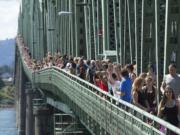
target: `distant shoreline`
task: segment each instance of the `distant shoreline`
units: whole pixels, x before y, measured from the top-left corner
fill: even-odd
[[[0,109],[9,108],[14,108],[15,107],[14,103],[13,105],[8,104],[10,105],[4,104],[0,104]]]

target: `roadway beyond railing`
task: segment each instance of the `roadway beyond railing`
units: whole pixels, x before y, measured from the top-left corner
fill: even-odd
[[[92,134],[121,135],[147,135],[145,134],[154,135],[168,135],[170,130],[180,135],[180,129],[168,123],[163,120],[140,109],[133,105],[128,103],[121,100],[117,101],[114,97],[95,86],[83,80],[76,76],[70,74],[61,69],[54,67],[44,69],[34,72],[27,67],[26,63],[23,62],[23,66],[24,70],[30,81],[36,85],[34,86],[47,90],[57,96],[70,107],[73,111],[79,118],[82,123],[90,130]],[[166,129],[164,132],[160,131],[160,127],[164,127]]]

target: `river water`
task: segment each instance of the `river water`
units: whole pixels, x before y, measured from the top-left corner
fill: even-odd
[[[4,109],[5,108],[1,109],[0,107],[0,135],[17,135],[16,120],[16,112],[14,108],[10,108]]]

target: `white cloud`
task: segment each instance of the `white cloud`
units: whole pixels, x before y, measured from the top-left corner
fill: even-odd
[[[17,0],[0,0],[0,40],[8,38],[12,38],[16,36],[17,33],[18,21],[19,5],[19,1]]]

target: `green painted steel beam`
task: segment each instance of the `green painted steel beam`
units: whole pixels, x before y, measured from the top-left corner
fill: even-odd
[[[75,29],[74,29],[76,34],[75,35],[75,46],[76,54],[75,52],[76,55],[74,56],[78,57],[79,55],[79,41],[78,43],[79,34],[77,34],[78,32],[77,33],[78,29],[78,28],[77,24],[78,26],[77,20],[78,22],[77,18],[78,14],[77,16],[78,12],[77,11],[77,6],[75,6],[74,7],[74,21],[75,27],[74,25]],[[75,0],[74,3],[74,5],[76,5],[77,1],[78,0]]]
[[[138,26],[137,19],[138,15],[137,14],[137,0],[134,0],[134,15],[135,13],[134,17],[134,21],[135,25],[134,30],[135,28],[134,32],[135,30],[135,36],[134,34],[135,38],[135,55],[136,67],[139,67],[138,54],[138,37],[137,33],[138,35],[137,26],[138,28],[137,24]],[[136,74],[139,74],[139,70],[138,69],[140,68],[136,69]]]
[[[97,22],[97,18],[94,16],[96,15],[95,10],[97,8],[96,5],[97,7],[95,0],[92,0],[91,6],[92,12],[93,27],[93,31],[94,41],[94,47],[95,59],[98,59],[98,49],[97,38],[98,38],[97,35],[98,37],[96,24]]]
[[[90,17],[90,13],[88,9],[89,9],[86,5],[84,8],[84,13],[85,27],[85,36],[86,40],[85,38],[86,42],[86,47],[87,55],[87,59],[90,59],[91,57],[91,50],[90,35],[90,29],[89,25],[90,21],[89,19]],[[84,3],[87,3],[87,0],[84,0]]]
[[[71,51],[73,56],[76,56],[76,40],[75,27],[74,28],[75,24],[75,12],[74,11],[75,9],[74,4],[75,6],[74,2],[76,1],[72,0],[71,0],[70,4],[71,4],[70,12],[72,12],[71,21]]]
[[[113,13],[114,17],[114,26],[115,34],[115,38],[116,52],[117,52],[116,55],[116,60],[119,64],[119,43],[118,32],[117,21],[117,17],[116,4],[116,0],[113,0],[113,1],[114,15]]]
[[[129,55],[130,53],[130,63],[134,62],[133,61],[133,57],[132,54],[133,56],[132,47],[133,49],[132,44],[132,39],[131,26],[131,22],[130,9],[130,4],[129,0],[127,0],[127,7],[128,21],[128,26],[129,32],[128,30],[129,34],[129,49],[130,47],[129,51],[130,49]]]
[[[119,51],[118,48],[117,49],[117,54],[119,52],[120,61],[119,59],[119,61],[122,66],[123,62],[123,53],[122,49],[123,43],[123,36],[122,38],[123,32],[123,25],[122,10],[122,2],[123,1],[119,0],[119,42],[120,46],[119,47]]]
[[[103,50],[102,48],[104,54],[105,49],[106,50],[108,50],[108,43],[109,45],[108,35],[107,22],[108,24],[107,17],[108,19],[107,8],[108,10],[107,3],[103,0],[101,0],[102,15],[102,32],[103,44],[102,42],[103,46]]]
[[[141,61],[140,68],[141,66],[140,71],[143,72],[143,57],[144,53],[143,55],[144,49],[144,9],[145,11],[144,6],[145,1],[143,0],[142,1],[142,8],[141,21]]]
[[[157,73],[156,78],[157,82],[156,87],[159,88],[160,86],[160,80],[159,82],[160,77],[160,73],[159,70],[160,72],[159,67],[160,63],[159,62],[159,35],[158,30],[159,32],[159,25],[158,27],[159,21],[159,13],[158,15],[159,11],[159,0],[155,0],[155,39],[156,43],[155,41],[156,45],[155,44],[156,50],[155,48],[156,52],[155,55],[156,53],[156,75]],[[157,91],[157,96],[158,94],[157,99],[157,104],[159,104],[160,98],[160,92],[158,88]]]
[[[126,63],[126,52],[127,54],[126,47],[126,33],[127,29],[126,31],[127,19],[126,15],[127,13],[127,1],[125,0],[124,3],[124,30],[123,28],[124,32],[123,38],[124,40],[123,39],[124,42],[122,48],[122,55],[123,53],[122,58],[123,62],[122,60],[122,65],[125,65]]]
[[[169,23],[169,0],[166,0],[166,4],[165,8],[166,6],[165,11],[165,29],[164,44],[164,76],[167,72],[167,60],[166,59],[167,55],[167,51],[168,47],[167,49],[169,39],[168,36],[168,29],[169,25],[168,27]]]

